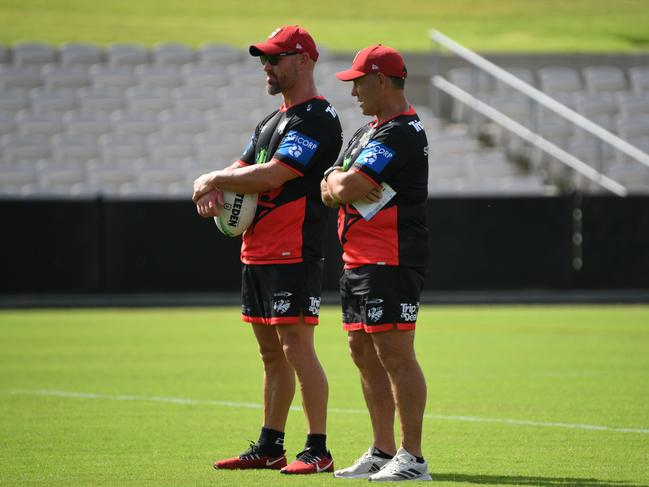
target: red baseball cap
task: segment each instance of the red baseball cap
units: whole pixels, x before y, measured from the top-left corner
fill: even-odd
[[[363,49],[357,53],[352,63],[351,69],[336,73],[336,77],[343,81],[350,81],[361,77],[368,74],[382,73],[387,76],[402,78],[407,78],[407,71],[402,57],[396,50],[390,47],[377,44]]]
[[[306,30],[297,25],[290,26],[281,26],[270,34],[267,41],[260,43],[251,45],[248,50],[252,56],[273,55],[289,52],[307,53],[313,61],[317,61],[319,54],[313,39]]]

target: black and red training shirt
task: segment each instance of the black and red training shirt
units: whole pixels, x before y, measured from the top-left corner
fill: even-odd
[[[346,269],[368,264],[396,266],[426,267],[429,251],[429,236],[426,221],[426,208],[428,173],[428,143],[424,128],[414,109],[410,107],[407,111],[380,124],[375,121],[358,129],[335,165],[358,172],[378,187],[384,182],[396,190],[396,195],[370,220],[366,221],[351,204],[341,205],[338,217],[338,235],[343,248],[343,259]]]
[[[324,97],[316,97],[288,107],[282,106],[259,123],[239,162],[243,165],[261,164],[273,161],[287,167],[300,176],[287,182],[279,188],[259,194],[256,214],[253,222],[243,235],[241,261],[246,264],[287,264],[322,259],[323,236],[328,210],[322,203],[320,196],[320,183],[324,171],[334,163],[342,147],[342,128],[335,110]]]

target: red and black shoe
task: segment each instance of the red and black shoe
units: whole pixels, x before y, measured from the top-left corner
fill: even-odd
[[[285,451],[282,451],[281,455],[275,457],[264,454],[260,449],[259,445],[251,442],[250,448],[237,457],[217,461],[213,464],[215,469],[281,469],[287,465]]]
[[[306,449],[298,454],[296,460],[287,466],[281,469],[279,473],[286,474],[312,474],[324,472],[334,472],[334,462],[330,452],[319,453],[311,449]]]

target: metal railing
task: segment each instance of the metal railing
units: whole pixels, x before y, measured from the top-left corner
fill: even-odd
[[[571,123],[596,137],[596,138],[649,168],[649,155],[641,150],[527,83],[449,38],[437,30],[431,30],[429,34],[432,40],[478,68],[511,87],[542,106],[552,111]],[[487,117],[502,127],[525,140],[598,185],[622,197],[626,196],[628,192],[625,187],[526,127],[507,116],[491,106],[468,93],[439,75],[433,75],[432,80],[433,85],[469,107]]]

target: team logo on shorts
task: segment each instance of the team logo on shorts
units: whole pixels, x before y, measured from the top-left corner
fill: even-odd
[[[412,303],[400,303],[401,313],[401,319],[405,322],[409,322],[413,323],[416,322],[419,308],[419,304],[418,302],[414,304]]]
[[[372,307],[368,309],[367,314],[369,320],[373,322],[377,322],[383,315],[383,308],[381,307]]]
[[[319,316],[320,305],[321,303],[321,298],[317,297],[309,297],[310,301],[310,305],[308,309],[310,313],[314,316]]]
[[[277,314],[284,314],[290,309],[291,305],[291,301],[289,300],[279,299],[281,300],[278,300],[274,301],[274,309]]]

